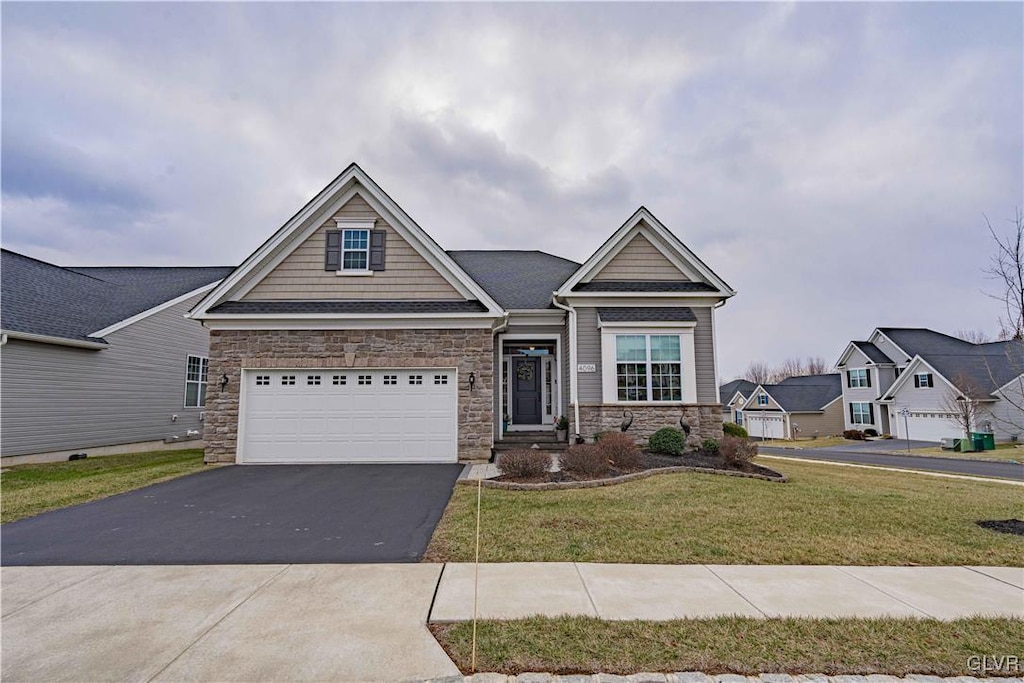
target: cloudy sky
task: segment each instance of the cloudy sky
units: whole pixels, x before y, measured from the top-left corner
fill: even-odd
[[[2,4],[2,238],[4,247],[64,265],[237,264],[353,159],[446,248],[534,248],[581,261],[643,203],[740,292],[719,314],[720,370],[727,380],[753,361],[820,354],[833,362],[851,338],[864,338],[875,326],[926,326],[945,331],[979,328],[995,332],[999,307],[981,292],[991,286],[981,272],[992,250],[983,216],[1001,230],[1024,199],[1024,10],[1020,3],[692,4],[388,4]]]

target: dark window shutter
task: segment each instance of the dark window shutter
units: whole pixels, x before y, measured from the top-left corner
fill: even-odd
[[[341,270],[342,231],[338,230],[328,230],[326,232],[325,271],[337,271]]]
[[[850,403],[849,405],[850,421],[852,425],[854,422],[854,410],[853,403]]]
[[[920,375],[916,374],[915,374],[914,378],[914,382],[915,388],[920,388],[921,384],[920,383]]]
[[[374,271],[381,271],[385,270],[385,255],[386,231],[380,230],[372,230],[370,234],[369,265],[369,270]]]
[[[871,381],[871,373],[870,369],[866,369],[868,370],[865,370],[865,375],[867,382],[867,387],[869,388],[872,386]]]
[[[932,374],[930,373],[928,374],[927,375],[927,381],[928,387],[934,387],[933,378]]]
[[[873,404],[869,403],[869,420],[870,424],[874,424],[875,422],[874,417]]]
[[[847,386],[851,388],[852,388],[852,371],[847,370],[849,371],[846,372],[847,378]]]

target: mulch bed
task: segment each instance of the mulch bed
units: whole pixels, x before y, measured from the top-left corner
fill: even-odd
[[[642,468],[635,470],[621,470],[612,468],[606,474],[590,477],[577,477],[563,471],[550,472],[544,477],[524,479],[502,474],[489,481],[536,484],[545,483],[565,483],[611,479],[640,472],[669,468],[688,467],[722,471],[721,472],[750,474],[773,478],[783,478],[782,474],[771,469],[750,463],[740,468],[727,466],[721,456],[708,454],[701,451],[689,452],[679,456],[666,455],[643,451]]]
[[[1024,520],[1011,519],[1005,520],[981,520],[976,522],[977,526],[1002,533],[1024,536]]]

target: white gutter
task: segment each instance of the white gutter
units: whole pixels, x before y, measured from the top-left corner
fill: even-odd
[[[103,342],[92,342],[83,340],[67,339],[67,338],[14,331],[7,331],[2,334],[5,339],[15,339],[64,346],[101,350],[110,348],[108,344]]]
[[[570,303],[565,305],[559,303],[555,292],[552,292],[552,302],[555,307],[568,312],[569,330],[569,368],[570,390],[570,400],[573,405],[574,415],[575,437],[579,437],[580,424],[577,379],[577,313]]]

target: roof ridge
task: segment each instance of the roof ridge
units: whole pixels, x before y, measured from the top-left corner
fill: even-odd
[[[14,256],[41,264],[45,266],[66,272],[77,276],[84,277],[106,284],[114,284],[107,281],[88,274],[79,272],[70,267],[62,266],[31,256],[5,248],[0,248],[0,250]]]

